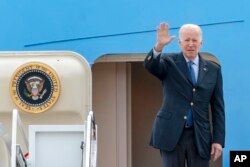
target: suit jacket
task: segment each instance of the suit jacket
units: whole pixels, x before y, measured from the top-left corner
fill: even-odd
[[[163,54],[159,56],[153,56],[153,50],[151,50],[145,59],[144,64],[145,67],[148,71],[161,80],[163,87],[163,100],[162,105],[156,116],[153,126],[152,133],[150,141],[150,145],[156,148],[167,151],[172,151],[175,147],[181,136],[187,117],[188,110],[192,107],[193,114],[195,141],[199,154],[203,158],[210,159],[211,149],[211,143],[220,143],[224,148],[225,132],[225,117],[224,110],[223,87],[221,70],[220,66],[210,61],[203,59],[199,54],[199,69],[197,82],[195,86],[193,85],[188,71],[188,67],[185,59],[182,53]],[[210,127],[209,112],[209,105],[211,106],[212,116],[212,123],[213,127]],[[213,129],[211,134],[211,128]]]

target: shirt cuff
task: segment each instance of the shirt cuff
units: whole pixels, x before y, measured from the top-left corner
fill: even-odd
[[[153,47],[153,56],[154,58],[160,55],[162,52],[157,52]]]

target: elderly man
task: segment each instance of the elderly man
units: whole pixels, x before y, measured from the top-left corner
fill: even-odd
[[[160,150],[161,155],[163,162],[163,167],[184,167],[186,162],[188,167],[209,167],[209,161],[212,155],[214,160],[221,156],[222,150],[224,146],[225,136],[225,117],[224,110],[223,87],[221,68],[218,64],[205,60],[200,56],[199,51],[202,45],[202,30],[198,25],[192,24],[186,24],[181,27],[179,31],[179,46],[182,52],[167,54],[162,53],[163,48],[174,40],[175,36],[169,36],[169,27],[167,23],[161,23],[157,30],[157,40],[154,48],[150,51],[145,59],[144,64],[145,68],[162,82],[163,88],[163,98],[162,105],[154,121],[150,145]],[[211,105],[212,115],[212,120],[213,128],[210,127],[209,112],[209,104]],[[213,130],[211,135],[211,129]]]

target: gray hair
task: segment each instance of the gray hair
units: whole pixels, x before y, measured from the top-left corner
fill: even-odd
[[[181,36],[181,33],[184,29],[189,28],[195,29],[199,32],[200,36],[200,40],[202,40],[202,31],[200,26],[195,24],[185,24],[181,26],[179,30],[179,40]]]

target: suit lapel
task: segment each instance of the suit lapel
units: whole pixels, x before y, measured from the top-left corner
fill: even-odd
[[[208,70],[207,66],[207,62],[199,55],[199,70],[198,75],[197,86],[200,82],[201,84],[201,82],[206,74],[207,74]]]
[[[179,54],[178,55],[176,59],[176,62],[175,62],[178,67],[180,70],[183,75],[184,73],[184,77],[187,82],[192,85],[192,80],[190,74],[189,76],[188,68],[187,64],[182,52]]]

